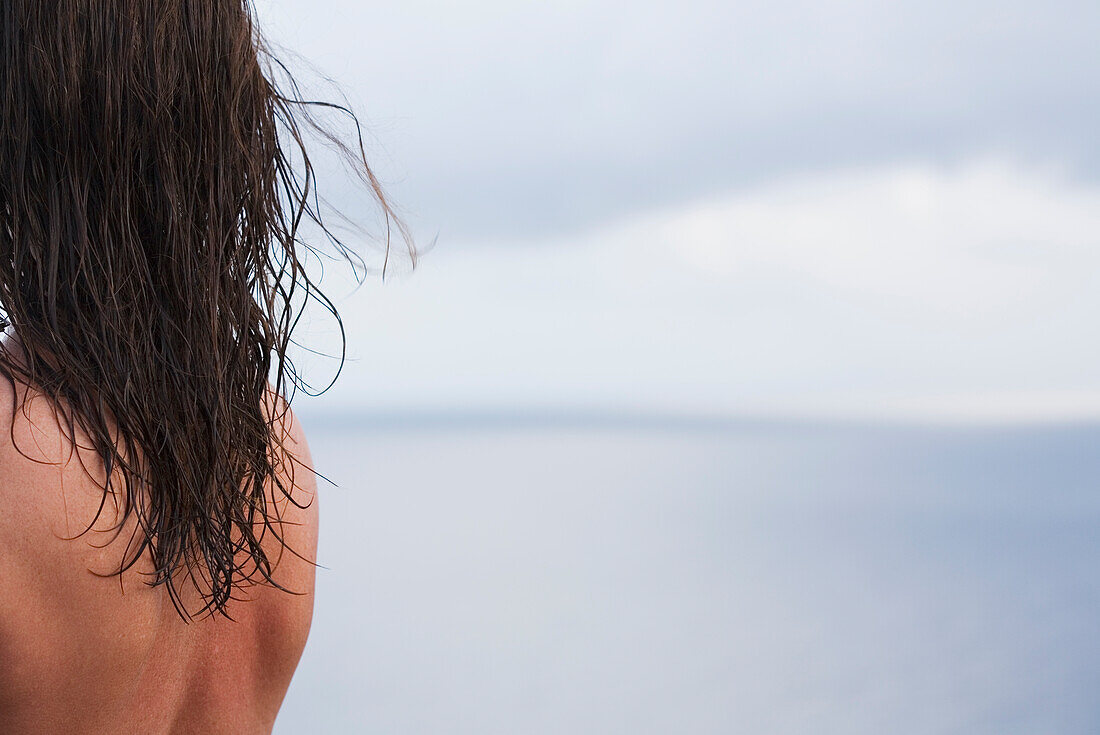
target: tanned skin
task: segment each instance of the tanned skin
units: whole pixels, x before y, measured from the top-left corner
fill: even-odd
[[[110,497],[92,531],[79,535],[93,522],[104,496],[93,458],[73,446],[59,426],[52,405],[32,391],[0,381],[0,733],[15,735],[78,733],[85,735],[249,734],[269,733],[305,644],[312,616],[317,525],[316,487],[306,437],[288,412],[288,449],[305,466],[294,473],[296,501],[309,507],[300,510],[281,496],[273,499],[282,508],[284,540],[303,560],[271,539],[270,557],[279,560],[273,577],[297,596],[265,585],[247,588],[227,607],[231,620],[219,615],[199,617],[187,623],[177,613],[163,586],[151,588],[142,574],[152,567],[146,560],[120,577],[109,574],[117,570],[133,528],[133,520],[112,544],[115,510]],[[190,608],[201,606],[199,592],[191,587]],[[12,425],[12,407],[25,404],[18,412]],[[90,472],[78,460],[81,453]]]

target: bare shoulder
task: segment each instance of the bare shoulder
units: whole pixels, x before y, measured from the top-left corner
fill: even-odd
[[[0,376],[0,523],[0,560],[13,556],[25,562],[32,559],[37,573],[57,579],[56,573],[63,569],[92,584],[99,574],[111,575],[124,557],[126,544],[137,530],[132,517],[123,522],[122,504],[104,492],[105,476],[97,457],[81,439],[73,440],[51,400]],[[268,483],[268,513],[270,527],[264,531],[265,547],[276,566],[276,583],[312,583],[312,563],[316,554],[318,515],[317,485],[309,445],[301,425],[291,409],[279,400],[278,413],[272,416],[283,450],[277,481]],[[5,577],[0,576],[0,595]]]
[[[282,455],[277,481],[270,484],[268,498],[271,520],[278,535],[273,549],[278,560],[275,581],[281,585],[285,583],[291,585],[305,583],[312,588],[318,533],[318,504],[316,475],[308,442],[303,428],[291,408],[280,398],[272,394],[267,409],[275,424],[274,430],[281,443]]]
[[[44,570],[48,564],[65,559],[72,562],[74,555],[92,565],[105,560],[102,535],[116,526],[118,509],[113,502],[104,502],[101,473],[89,452],[70,439],[51,401],[0,376],[0,501],[4,510],[0,515],[0,555],[33,552],[39,569]],[[88,540],[81,544],[69,543],[83,535]]]
[[[319,524],[319,503],[315,470],[308,442],[302,426],[288,405],[276,398],[273,418],[275,434],[280,438],[283,455],[279,464],[278,482],[268,483],[268,528],[258,530],[264,534],[266,551],[272,564],[272,579],[280,589],[263,584],[251,592],[245,592],[246,599],[265,599],[271,604],[266,607],[290,630],[284,629],[283,634],[288,643],[304,645],[312,617]]]
[[[0,633],[0,711],[15,722],[0,717],[0,725],[12,725],[15,731],[27,730],[28,724],[20,720],[31,703],[48,724],[53,711],[43,703],[57,700],[64,685],[81,677],[94,677],[108,690],[124,687],[133,662],[146,659],[163,605],[161,598],[142,582],[137,569],[120,577],[110,575],[120,568],[130,527],[117,525],[118,509],[104,494],[93,464],[67,436],[48,400],[0,377]]]
[[[127,702],[124,692],[162,692],[166,708],[176,701],[182,712],[207,717],[210,704],[246,671],[254,675],[255,712],[272,721],[306,642],[312,618],[318,523],[317,489],[309,447],[300,423],[289,409],[274,418],[286,456],[278,483],[270,483],[268,498],[272,521],[262,542],[273,566],[272,578],[281,589],[263,583],[244,589],[230,611],[233,620],[210,618],[188,625],[180,621],[163,587],[148,585],[150,566],[142,561],[120,576],[116,574],[138,529],[132,516],[126,519],[103,487],[104,479],[92,453],[71,440],[50,401],[0,376],[0,731],[27,731],[26,723],[37,722],[44,732],[71,731],[65,712],[100,712],[107,720],[131,715],[103,710],[103,701]],[[176,721],[181,731],[211,731],[204,722]],[[177,715],[146,708],[146,714],[169,719]],[[245,702],[225,703],[225,707],[246,707]]]
[[[103,469],[89,449],[72,440],[50,400],[0,376],[0,508],[0,586],[0,615],[5,604],[18,595],[8,588],[16,571],[23,570],[35,580],[48,579],[55,588],[67,583],[71,602],[84,591],[99,590],[102,577],[118,569],[132,525],[119,525],[121,506],[103,492]],[[22,587],[30,591],[37,585],[29,583]]]

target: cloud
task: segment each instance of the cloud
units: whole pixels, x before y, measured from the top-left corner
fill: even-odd
[[[1004,310],[1039,299],[1059,298],[1066,286],[1100,264],[1100,213],[1093,189],[1079,191],[1059,180],[1057,172],[1025,171],[1002,162],[993,161],[949,168],[920,164],[874,169],[857,169],[786,179],[776,184],[651,215],[605,233],[606,242],[617,242],[624,254],[641,242],[649,253],[666,252],[703,274],[723,280],[733,289],[767,274],[832,290],[847,297],[964,318],[1002,315]]]
[[[444,242],[411,277],[373,284],[343,302],[355,361],[330,405],[443,407],[580,406],[684,411],[825,413],[895,416],[1040,416],[1044,399],[1054,414],[1067,416],[1077,397],[1100,409],[1100,346],[1092,336],[1100,304],[1100,187],[1083,184],[1063,173],[999,159],[948,167],[925,164],[847,169],[781,178],[766,185],[653,211],[568,235],[487,242]]]
[[[908,159],[955,165],[981,155],[1010,155],[1033,162],[1059,161],[1077,176],[1094,179],[1100,164],[1095,122],[1100,111],[1100,67],[1094,61],[1100,5],[1082,0],[884,3],[867,0],[744,2],[638,0],[627,11],[611,0],[572,0],[549,4],[486,2],[459,5],[426,0],[386,5],[334,0],[321,12],[304,0],[262,4],[270,31],[333,75],[365,114],[375,138],[372,149],[396,196],[427,230],[453,237],[526,237],[549,230],[559,234],[631,214],[814,170],[891,165]]]

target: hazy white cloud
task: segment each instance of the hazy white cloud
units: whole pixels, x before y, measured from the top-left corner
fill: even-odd
[[[1079,174],[1100,172],[1100,149],[1095,131],[1100,108],[1100,66],[1095,63],[1095,40],[1100,32],[1100,4],[1083,0],[1054,0],[1044,3],[984,0],[884,3],[871,0],[751,0],[747,2],[639,0],[628,7],[610,0],[453,3],[425,0],[383,4],[347,1],[267,0],[260,5],[271,34],[307,56],[348,90],[375,137],[372,151],[398,199],[427,231],[456,237],[564,232],[635,212],[812,170],[891,164],[899,160],[966,161],[977,155],[1012,154],[1032,161],[1059,160]]]
[[[768,275],[806,282],[860,299],[887,303],[890,309],[919,309],[958,319],[1002,317],[1005,310],[1063,296],[1065,287],[1085,276],[1100,263],[1100,216],[1094,189],[1078,189],[1058,179],[1057,172],[1018,169],[1003,162],[994,161],[951,168],[937,168],[924,164],[876,169],[859,169],[785,179],[775,184],[639,218],[606,234],[606,242],[617,242],[622,256],[666,253],[733,288]]]
[[[1090,338],[1099,298],[1100,153],[1094,124],[1100,109],[1100,68],[1094,62],[1100,5],[1084,1],[878,3],[870,0],[750,2],[640,0],[628,9],[606,0],[458,5],[425,0],[396,4],[264,0],[260,10],[271,33],[332,75],[366,117],[375,162],[424,241],[439,230],[442,242],[412,278],[370,285],[345,305],[355,362],[329,405],[424,406],[567,404],[690,410],[1039,415],[1080,413],[1100,389],[1100,353]],[[337,186],[334,198],[354,209],[354,200]],[[319,321],[312,335],[327,339]]]
[[[872,415],[1029,417],[1100,414],[1100,345],[1091,337],[1100,307],[1100,187],[1083,186],[1058,171],[987,159],[951,168],[919,164],[802,175],[562,236],[485,243],[443,242],[411,277],[371,284],[344,303],[355,361],[329,405],[420,406],[590,405],[654,410],[832,412]]]

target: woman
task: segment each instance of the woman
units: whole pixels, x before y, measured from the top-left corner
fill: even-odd
[[[304,269],[303,221],[348,255],[321,220],[305,140],[317,126],[307,103],[258,39],[249,3],[239,0],[8,0],[0,8],[0,304],[8,324],[0,358],[0,525],[0,733],[269,733],[307,638],[312,609],[317,522],[316,486],[305,439],[287,406],[298,380],[286,353],[305,301],[331,307]],[[391,213],[362,157],[361,141],[353,156],[390,223]]]

